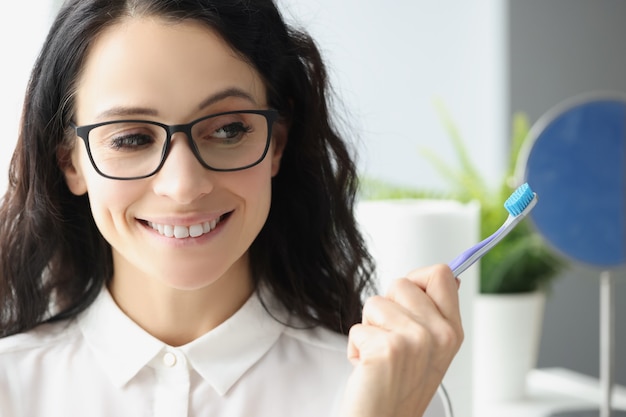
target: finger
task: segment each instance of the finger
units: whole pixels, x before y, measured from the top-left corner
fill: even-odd
[[[386,297],[401,306],[417,320],[423,323],[434,322],[438,322],[438,320],[450,320],[444,314],[433,298],[412,281],[408,278],[402,278],[394,281],[390,286]],[[454,298],[458,297],[457,292],[453,292],[450,296]],[[454,311],[450,313],[454,318]]]
[[[457,286],[457,280],[449,266],[444,264],[437,264],[426,267],[420,268],[412,270],[405,276],[425,291],[427,291],[429,287],[433,282],[441,280],[442,282],[447,283],[453,286]]]
[[[434,302],[423,289],[408,278],[401,278],[393,281],[389,287],[388,291],[385,297],[397,303],[403,307],[408,311],[418,316],[424,316],[423,312],[434,311],[440,314],[437,307]]]
[[[381,341],[384,340],[384,337],[387,332],[384,328],[362,324],[356,324],[350,328],[348,339],[348,347],[347,351],[349,360],[353,363],[359,362],[361,358],[371,356],[377,352],[380,352],[383,346]]]
[[[449,267],[443,264],[439,264],[424,268],[417,269],[412,271],[407,274],[407,279],[414,283],[423,290],[446,319],[456,322],[460,322],[460,310],[458,292],[458,283]]]
[[[362,322],[364,325],[375,326],[390,331],[396,331],[400,329],[405,328],[420,319],[404,306],[401,305],[389,297],[374,296],[367,299],[364,304],[362,314]],[[423,293],[424,302],[428,303],[427,296]]]
[[[395,341],[403,340],[415,346],[426,343],[444,346],[455,345],[460,338],[460,327],[447,321],[432,304],[426,307],[422,306],[418,311],[414,312],[408,310],[393,300],[379,296],[367,299],[363,309],[363,326],[378,328],[385,331],[388,335],[392,334],[400,338]],[[422,293],[425,303],[431,303],[426,295]]]
[[[346,386],[343,397],[341,415],[358,416],[377,416],[414,415],[415,408],[420,410],[420,400],[430,394],[428,387],[424,387],[425,381],[431,374],[427,354],[407,356],[406,346],[396,334],[377,327],[358,324],[352,327],[349,334],[348,355],[354,367]],[[400,408],[405,407],[410,408],[410,414]]]

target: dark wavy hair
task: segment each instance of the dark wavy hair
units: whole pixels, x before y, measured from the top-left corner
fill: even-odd
[[[111,248],[99,232],[92,218],[87,196],[75,196],[68,189],[58,162],[74,139],[67,126],[73,115],[75,85],[90,45],[103,29],[128,16],[159,16],[172,21],[191,19],[202,22],[218,31],[227,43],[259,72],[265,81],[270,106],[277,109],[289,122],[290,128],[279,174],[273,180],[271,211],[266,223],[250,249],[251,268],[256,287],[260,283],[267,285],[288,310],[300,316],[311,325],[319,325],[346,334],[350,326],[360,319],[363,297],[372,287],[373,263],[355,222],[353,213],[358,183],[353,155],[329,113],[330,91],[325,68],[315,43],[305,32],[287,26],[272,0],[69,0],[62,8],[54,21],[33,69],[26,93],[17,146],[11,162],[8,189],[0,208],[0,337],[29,330],[42,322],[61,320],[75,316],[90,305],[113,274]]]

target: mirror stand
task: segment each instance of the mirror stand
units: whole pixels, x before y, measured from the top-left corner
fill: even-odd
[[[611,271],[607,270],[601,272],[600,279],[600,394],[599,409],[570,411],[554,413],[549,417],[626,417],[626,412],[612,409],[612,398],[614,383],[613,371],[614,357],[614,348],[615,316],[613,287],[614,283]]]

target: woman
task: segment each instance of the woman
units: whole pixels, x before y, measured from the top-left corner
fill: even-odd
[[[355,167],[346,145],[330,121],[325,69],[312,39],[286,26],[272,1],[167,0],[73,0],[66,3],[55,20],[32,73],[25,101],[22,123],[0,219],[0,326],[0,415],[106,415],[417,416],[425,411],[462,339],[455,279],[445,265],[414,271],[396,282],[387,294],[361,301],[371,288],[372,264],[352,216],[356,184]]]

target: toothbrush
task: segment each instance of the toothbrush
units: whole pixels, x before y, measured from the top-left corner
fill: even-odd
[[[449,266],[452,270],[455,277],[457,277],[485,254],[506,236],[532,209],[536,205],[538,198],[527,183],[524,183],[515,190],[504,203],[504,206],[509,213],[509,216],[499,229],[490,236],[462,253],[450,262]]]

